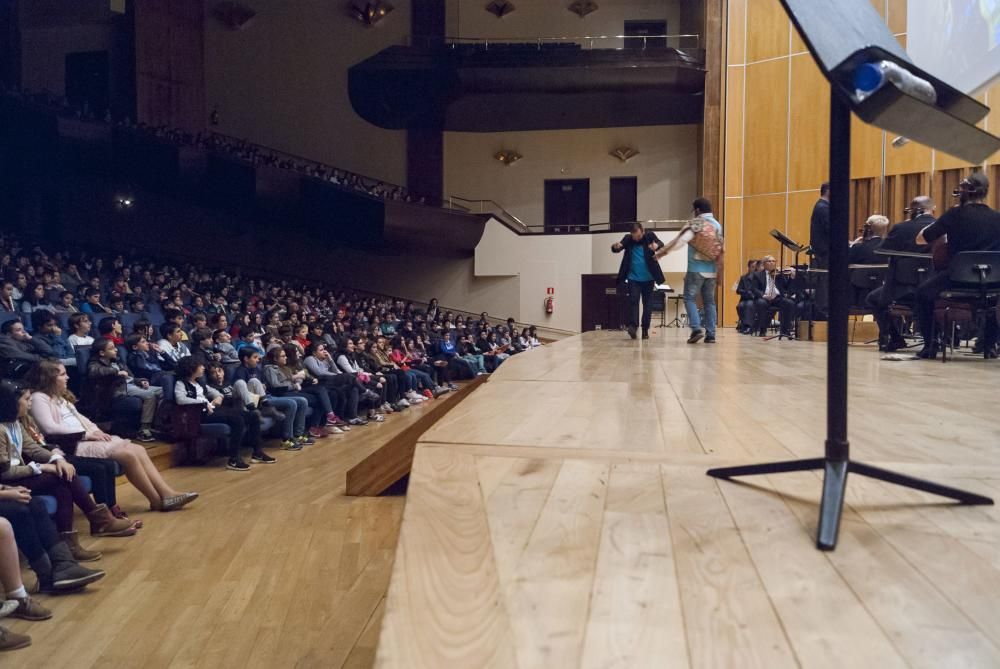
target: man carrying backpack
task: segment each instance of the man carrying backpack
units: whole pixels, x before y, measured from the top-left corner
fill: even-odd
[[[723,250],[722,225],[713,216],[711,203],[706,198],[697,198],[693,203],[693,220],[672,240],[655,255],[659,258],[684,244],[688,244],[688,261],[684,284],[684,301],[691,332],[688,343],[693,344],[704,338],[705,343],[715,343],[717,312],[715,296],[718,276],[722,272]],[[705,329],[703,330],[696,300],[700,294],[705,316]]]

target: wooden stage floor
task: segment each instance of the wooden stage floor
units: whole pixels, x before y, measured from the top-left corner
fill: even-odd
[[[825,554],[813,548],[821,476],[808,473],[759,477],[744,483],[716,481],[703,473],[711,466],[821,455],[825,424],[825,344],[765,341],[723,332],[717,345],[685,345],[686,331],[660,330],[648,341],[630,341],[620,332],[589,332],[513,359],[426,434],[417,449],[376,658],[378,668],[477,669],[483,667],[764,667],[892,668],[1000,667],[1000,507],[959,507],[923,494],[852,476],[838,550]],[[856,459],[1000,497],[1000,362],[969,358],[947,363],[881,361],[872,346],[851,348],[851,441]]]

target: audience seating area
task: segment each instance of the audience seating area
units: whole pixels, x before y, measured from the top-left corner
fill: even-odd
[[[32,591],[47,594],[78,590],[105,574],[81,565],[101,557],[81,544],[73,519],[74,505],[86,514],[92,536],[132,536],[143,526],[116,503],[115,478],[123,474],[148,500],[152,511],[176,511],[198,498],[198,492],[176,490],[154,464],[142,442],[173,442],[175,461],[192,464],[226,463],[219,476],[241,476],[238,472],[275,463],[284,451],[295,451],[391,419],[391,415],[458,389],[456,382],[492,373],[509,357],[541,346],[534,328],[446,311],[432,299],[427,305],[350,290],[243,275],[238,267],[211,268],[168,261],[48,247],[9,236],[0,237],[0,417],[0,542],[15,541],[39,583]],[[14,617],[37,621],[52,615],[22,585],[7,592]],[[25,637],[0,627],[0,649],[26,646]],[[25,521],[22,505],[42,505]]]

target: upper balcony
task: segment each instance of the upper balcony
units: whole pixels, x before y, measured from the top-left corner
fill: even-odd
[[[430,127],[453,131],[492,132],[701,123],[705,75],[704,54],[697,35],[621,37],[617,36],[536,38],[530,40],[440,39],[412,39],[409,45],[390,47],[349,69],[349,96],[356,112],[371,123],[387,129]]]

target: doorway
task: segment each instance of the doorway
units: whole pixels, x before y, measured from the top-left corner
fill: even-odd
[[[560,180],[546,180],[544,191],[544,225],[546,233],[582,232],[589,229],[590,204],[589,179],[562,179]]]
[[[611,177],[609,185],[609,214],[610,230],[615,231],[628,231],[632,223],[637,221],[637,177]]]
[[[616,330],[621,328],[624,322],[626,305],[625,284],[617,285],[617,275],[601,274],[581,275],[581,331],[585,332],[598,329],[611,330]]]
[[[624,25],[624,35],[632,39],[624,39],[624,48],[640,50],[651,48],[667,48],[667,43],[666,37],[648,37],[652,36],[667,36],[667,20],[625,20]]]

